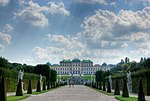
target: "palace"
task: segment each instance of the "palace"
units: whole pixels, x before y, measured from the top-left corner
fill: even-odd
[[[71,61],[70,59],[68,60],[63,59],[62,62],[61,60],[59,65],[52,65],[51,68],[57,71],[57,74],[62,75],[71,75],[75,74],[84,75],[88,75],[95,74],[96,71],[101,70],[102,70],[102,67],[101,66],[97,64],[98,65],[93,65],[93,62],[90,60],[81,60],[83,61],[79,60],[81,59],[75,58]]]

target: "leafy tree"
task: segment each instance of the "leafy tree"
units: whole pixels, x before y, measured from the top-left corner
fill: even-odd
[[[128,88],[127,87],[127,83],[125,79],[124,81],[123,90],[122,97],[129,97]]]
[[[120,91],[119,87],[118,80],[116,80],[115,91],[114,90],[114,95],[120,95]]]
[[[6,91],[5,84],[5,80],[3,76],[0,83],[0,101],[7,101]]]
[[[138,101],[146,101],[145,98],[145,96],[143,91],[142,80],[140,80],[138,92]]]
[[[34,69],[35,67],[34,66],[26,65],[24,63],[23,68],[24,72],[30,73],[34,73]]]
[[[150,58],[146,58],[148,59],[144,60],[143,64],[146,69],[150,69]]]
[[[8,64],[9,64],[7,59],[6,59],[2,57],[0,57],[0,68],[8,68]]]
[[[50,79],[50,69],[48,65],[41,65],[43,64],[35,66],[34,70],[34,74],[35,73],[39,75],[41,74],[41,75],[46,77],[46,80]]]

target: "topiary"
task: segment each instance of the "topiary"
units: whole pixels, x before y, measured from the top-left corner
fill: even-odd
[[[38,82],[36,92],[41,92],[41,87],[40,80],[38,80]]]
[[[3,76],[0,83],[0,101],[7,101],[6,91],[5,86],[5,80]]]
[[[118,80],[116,80],[115,91],[114,90],[114,95],[120,95],[120,91],[119,87]]]
[[[105,82],[104,80],[103,83],[103,91],[106,91]]]
[[[32,94],[32,91],[31,80],[29,80],[28,89],[27,90],[27,94]]]
[[[125,79],[124,81],[123,90],[122,97],[129,97],[128,89],[127,88],[127,83]]]
[[[20,78],[17,86],[16,95],[17,96],[23,96],[22,85],[22,80]]]
[[[110,82],[108,81],[107,93],[111,93],[111,91]]]
[[[43,90],[46,90],[46,81],[44,80],[43,86]]]
[[[146,101],[145,98],[144,92],[143,91],[142,80],[140,80],[138,91],[138,101]]]
[[[47,90],[51,89],[50,88],[50,81],[48,79],[47,84]]]
[[[99,83],[99,90],[102,90],[102,87],[100,86],[102,86],[100,81]]]

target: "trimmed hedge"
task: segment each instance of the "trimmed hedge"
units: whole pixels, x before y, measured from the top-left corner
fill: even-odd
[[[6,86],[6,92],[16,92],[18,80],[18,71],[12,69],[10,70],[11,69],[6,69],[0,68],[0,77],[1,79],[3,75],[5,78],[5,80],[6,84],[5,82]],[[37,83],[39,75],[27,73],[24,73],[23,78],[23,89],[26,90],[28,89],[28,81],[31,80],[32,85],[32,89],[36,89],[37,85]],[[43,76],[43,80],[42,78],[43,81],[46,80],[46,77]]]
[[[140,80],[138,79],[142,79],[143,86],[143,90],[145,95],[150,95],[150,69],[144,69],[139,71],[133,72],[131,73],[132,83],[132,92],[134,93],[138,93],[138,83],[140,82],[136,82]],[[119,82],[120,91],[121,90],[123,90],[123,80],[126,79],[127,79],[126,74],[122,74],[124,73],[120,74],[114,75],[112,77],[112,87],[114,90],[115,86],[115,80],[118,80]],[[108,77],[104,78],[107,79],[108,79]]]

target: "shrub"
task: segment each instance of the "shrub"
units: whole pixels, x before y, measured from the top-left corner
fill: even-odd
[[[1,68],[0,69],[0,77],[5,77],[6,91],[7,92],[16,92],[17,86],[16,86],[18,83],[18,71],[11,69],[12,70]],[[28,81],[31,80],[33,81],[31,81],[32,85],[32,89],[36,89],[37,87],[37,81],[39,76],[35,74],[28,73],[24,73],[22,82],[24,83],[23,89],[26,90],[28,89]],[[43,80],[46,80],[46,77],[43,76]]]
[[[36,92],[41,92],[41,87],[40,80],[38,80],[38,82]]]
[[[27,94],[32,94],[32,91],[31,80],[29,80],[28,87]]]
[[[102,90],[102,87],[100,86],[102,86],[100,81],[99,83],[99,90]]]
[[[44,80],[43,86],[43,90],[46,90],[46,81]]]
[[[5,80],[3,76],[0,83],[0,101],[7,101],[6,91],[5,86]]]
[[[47,84],[47,88],[49,91],[50,87],[50,81],[48,79]]]
[[[103,91],[106,91],[105,82],[104,80],[103,83]]]
[[[146,101],[145,98],[145,96],[143,91],[142,80],[140,80],[138,92],[138,101]]]
[[[22,82],[20,78],[17,86],[16,95],[17,96],[23,96],[22,86]]]
[[[122,97],[129,97],[128,89],[127,88],[127,83],[125,79],[124,81],[123,90]]]
[[[111,93],[111,91],[110,82],[108,81],[107,93]]]
[[[115,88],[114,95],[120,95],[120,91],[119,87],[118,80],[116,80],[116,84]]]

